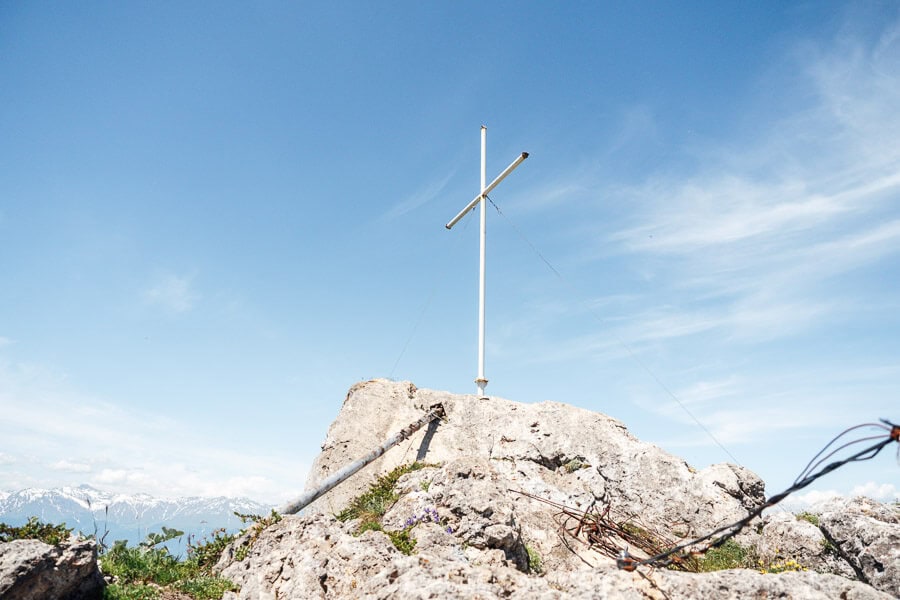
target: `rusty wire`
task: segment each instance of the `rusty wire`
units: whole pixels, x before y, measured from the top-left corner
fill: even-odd
[[[559,527],[560,534],[569,549],[575,552],[566,540],[570,538],[584,544],[590,549],[615,561],[625,553],[630,557],[633,551],[649,557],[659,553],[676,542],[675,538],[652,527],[641,521],[637,515],[614,513],[610,504],[600,508],[595,501],[585,511],[522,491],[509,490],[548,505],[556,509],[554,519]],[[696,558],[672,561],[672,570],[697,571],[699,566]]]
[[[639,566],[666,567],[676,564],[681,561],[705,554],[708,550],[720,546],[740,532],[747,525],[767,508],[774,506],[791,494],[809,485],[821,477],[849,463],[872,459],[879,454],[881,450],[892,442],[900,442],[900,426],[883,419],[881,423],[868,423],[848,428],[836,436],[810,461],[791,486],[786,490],[769,498],[765,503],[753,510],[745,517],[736,522],[719,528],[708,534],[673,547],[665,551],[644,559],[636,559],[625,549],[617,559],[617,565],[624,570],[633,570]],[[842,444],[826,454],[829,448],[847,434],[863,427],[877,427],[889,433],[858,439]],[[815,471],[822,463],[843,449],[873,439],[880,441],[844,459],[830,463]]]
[[[636,515],[613,516],[610,504],[601,509],[594,502],[585,510],[575,509],[564,504],[517,490],[509,490],[553,507],[558,511],[554,516],[564,537],[569,537],[585,544],[602,555],[615,560],[619,569],[631,572],[643,566],[695,572],[700,571],[700,558],[709,550],[720,546],[736,535],[767,508],[774,506],[791,494],[809,485],[821,477],[849,463],[872,459],[892,442],[900,442],[900,426],[883,419],[881,423],[867,423],[846,429],[830,441],[806,466],[790,488],[771,497],[740,520],[721,527],[703,536],[678,544],[673,537],[641,523]],[[838,445],[829,451],[844,436],[862,427],[877,427],[888,433],[864,437]],[[842,450],[873,439],[880,441],[844,459],[819,467],[827,460]],[[640,559],[635,553],[647,556]]]

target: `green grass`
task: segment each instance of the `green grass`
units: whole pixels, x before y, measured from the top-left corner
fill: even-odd
[[[525,548],[528,558],[528,569],[530,573],[537,574],[541,573],[543,568],[541,558],[538,552],[526,544]]]
[[[411,555],[414,550],[416,544],[416,540],[410,536],[410,529],[408,528],[396,531],[385,531],[394,546],[402,553],[406,555]]]
[[[565,471],[570,474],[575,472],[581,469],[586,469],[592,466],[583,459],[579,457],[577,457],[570,460],[564,464],[562,466]]]
[[[262,532],[270,526],[281,521],[283,517],[274,510],[266,518],[258,515],[247,515],[235,513],[245,523],[252,522],[249,528],[242,531],[241,536],[249,530],[250,536],[243,544],[235,550],[234,558],[239,561],[244,560]]]
[[[399,466],[385,475],[379,477],[375,483],[371,484],[370,489],[353,500],[348,507],[336,515],[337,520],[344,521],[358,519],[362,521],[361,527],[368,522],[378,522],[399,498],[395,490],[396,483],[404,474],[425,468],[425,464],[418,462]]]
[[[115,582],[104,589],[104,600],[152,600],[161,596],[161,589],[170,588],[183,592],[196,600],[219,600],[226,591],[237,591],[237,586],[225,579],[213,576],[211,570],[227,544],[227,540],[235,537],[225,535],[223,531],[217,532],[209,541],[190,546],[188,560],[182,560],[172,555],[162,543],[184,534],[176,530],[164,528],[162,534],[149,534],[147,540],[137,546],[129,547],[125,541],[118,541],[100,556],[101,572],[115,578]]]
[[[226,591],[238,591],[238,587],[231,582],[225,579],[206,575],[198,575],[177,583],[174,587],[178,590],[191,596],[197,600],[220,600]]]
[[[138,584],[123,586],[117,584],[113,584],[104,588],[103,600],[154,600],[160,597],[160,591],[158,587]]]
[[[750,551],[733,540],[729,539],[724,542],[721,546],[708,550],[699,562],[700,572],[707,572],[740,568],[752,568],[751,561]]]
[[[810,512],[805,511],[797,514],[796,517],[797,519],[806,521],[818,527],[819,525],[819,516],[815,514]]]
[[[189,559],[195,561],[198,567],[202,571],[210,571],[214,565],[218,562],[227,546],[239,537],[235,534],[228,534],[223,527],[214,531],[211,537],[205,538],[196,544],[189,544],[187,552]]]
[[[111,548],[100,542],[100,567],[104,575],[115,577],[115,583],[104,588],[103,599],[108,600],[153,600],[160,597],[165,588],[177,590],[196,600],[219,600],[226,591],[238,591],[237,586],[225,579],[214,576],[212,570],[226,547],[239,536],[226,533],[224,529],[215,531],[212,537],[195,544],[189,543],[187,560],[173,556],[163,544],[172,539],[182,536],[183,532],[163,526],[161,533],[151,533],[139,545],[129,547],[124,540],[115,542]],[[41,522],[37,517],[31,517],[24,526],[14,527],[0,522],[0,543],[23,539],[36,539],[48,544],[57,545],[67,540],[73,530],[63,524],[54,525]],[[244,522],[253,521],[251,538],[236,553],[247,552],[264,528],[282,519],[274,510],[271,516],[239,515]]]
[[[50,545],[57,545],[68,539],[73,529],[65,527],[65,523],[58,525],[53,525],[41,522],[37,517],[31,517],[26,524],[19,527],[10,526],[4,523],[0,523],[0,542],[10,542],[15,540],[32,539],[38,540]]]
[[[416,540],[410,536],[410,527],[394,531],[385,530],[382,525],[382,519],[385,514],[399,499],[399,495],[396,490],[396,484],[404,474],[419,470],[429,465],[418,462],[399,466],[376,480],[367,491],[351,501],[348,507],[334,516],[339,520],[344,522],[358,518],[360,522],[354,535],[360,535],[366,531],[380,531],[386,534],[397,549],[401,552],[408,555],[414,551]]]

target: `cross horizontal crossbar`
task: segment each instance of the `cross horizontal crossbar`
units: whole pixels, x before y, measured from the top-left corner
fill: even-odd
[[[463,209],[448,223],[444,226],[449,230],[469,211],[474,208],[481,199],[488,194],[507,176],[530,155],[526,152],[522,152],[520,156],[515,159],[510,165],[487,186]]]

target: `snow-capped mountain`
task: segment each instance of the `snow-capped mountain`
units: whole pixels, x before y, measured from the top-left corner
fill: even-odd
[[[0,493],[0,521],[13,526],[23,525],[30,517],[37,517],[43,522],[57,524],[62,523],[78,532],[103,538],[108,543],[122,538],[133,544],[145,539],[148,533],[159,533],[163,526],[184,531],[186,538],[199,539],[222,527],[231,532],[246,526],[234,513],[266,516],[272,508],[247,499],[222,497],[210,498],[188,497],[171,500],[155,498],[145,494],[128,495],[105,492],[86,485],[76,487],[63,487],[48,490],[31,488],[9,493]],[[180,544],[169,545],[171,549],[183,550],[186,539]]]

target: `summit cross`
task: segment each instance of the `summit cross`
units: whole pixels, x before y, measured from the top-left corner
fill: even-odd
[[[479,397],[485,397],[485,387],[489,381],[485,378],[484,367],[485,343],[485,249],[486,227],[486,205],[484,201],[489,193],[520,164],[528,157],[528,153],[524,152],[518,157],[488,185],[486,185],[486,127],[482,124],[481,131],[481,192],[449,222],[444,226],[449,230],[471,210],[480,203],[481,220],[480,225],[479,287],[478,349],[478,373],[475,382],[477,386],[477,393]]]

